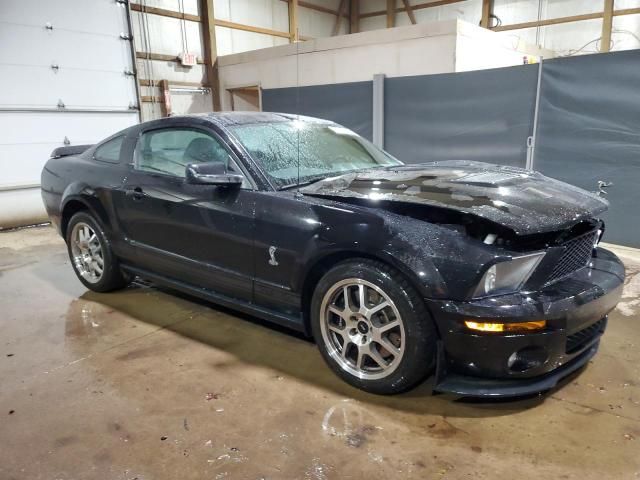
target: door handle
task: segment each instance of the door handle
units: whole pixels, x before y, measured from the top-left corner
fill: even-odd
[[[145,195],[144,192],[141,187],[134,187],[136,188],[129,189],[125,191],[125,195],[132,198],[133,200],[137,201],[142,200]]]

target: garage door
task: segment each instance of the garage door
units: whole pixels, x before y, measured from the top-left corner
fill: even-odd
[[[132,60],[132,45],[128,39],[129,31],[125,4],[113,0],[1,0],[0,5],[0,227],[22,225],[44,220],[44,211],[40,198],[39,185],[41,168],[53,149],[59,146],[94,143],[114,132],[138,122],[137,99]]]

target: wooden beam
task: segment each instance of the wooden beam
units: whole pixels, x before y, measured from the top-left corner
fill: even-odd
[[[163,100],[162,97],[154,96],[141,96],[141,101],[145,103],[162,103]]]
[[[163,117],[167,117],[171,115],[172,111],[171,104],[171,95],[169,89],[169,84],[167,80],[160,80],[159,85],[161,96],[161,104],[160,102],[161,109],[161,113]]]
[[[417,23],[416,20],[412,7],[409,2],[409,0],[403,0],[403,3],[407,14],[412,24],[414,25]]]
[[[576,22],[580,21],[604,18],[604,12],[597,12],[595,13],[562,17],[551,19],[507,25],[503,25],[498,27],[490,27],[491,30],[498,31],[514,30],[528,28],[566,23]],[[612,16],[618,16],[640,14],[640,8],[630,8],[626,9],[614,10]]]
[[[604,4],[604,8],[602,24],[602,32],[600,44],[600,52],[608,52],[610,49],[614,6],[614,0],[605,0]]]
[[[594,13],[586,14],[549,19],[537,21],[519,23],[517,24],[506,25],[490,28],[495,31],[503,31],[544,26],[566,23],[603,18],[603,12]]]
[[[181,81],[169,80],[169,86],[180,86],[184,87],[205,88],[212,88],[208,84],[199,82],[191,82]],[[158,86],[160,81],[156,80],[142,79],[140,81],[140,86],[153,87]]]
[[[252,26],[219,19],[215,19],[215,25],[228,28],[262,34],[280,37],[285,38],[290,38],[289,32],[278,31],[270,29],[260,27],[256,27]]]
[[[412,5],[413,11],[421,9],[447,5],[461,2],[466,0],[439,0],[431,2]],[[374,11],[365,13],[360,15],[360,18],[364,18],[378,16],[387,14],[387,10],[381,10],[379,11]],[[403,7],[395,8],[395,13],[401,13],[406,10],[404,6]]]
[[[386,27],[389,28],[393,28],[395,25],[395,0],[387,0],[386,5],[387,3],[386,16]]]
[[[161,61],[168,61],[173,62],[180,63],[181,61],[179,57],[175,55],[161,54],[148,52],[136,51],[135,54],[136,58],[143,59]],[[198,57],[196,62],[199,64],[204,64],[203,59]]]
[[[253,92],[261,90],[259,89],[261,88],[257,85],[253,86],[237,87],[227,88],[227,91],[234,92],[244,92],[242,91],[249,92]]]
[[[197,15],[188,14],[170,10],[154,7],[146,6],[139,4],[131,2],[130,4],[131,10],[139,12],[146,13],[167,17],[181,19],[196,22],[201,22],[201,17]]]
[[[289,0],[288,5],[289,29],[289,40],[291,44],[299,40],[298,35],[298,0]]]
[[[338,15],[338,11],[333,10],[329,8],[302,0],[298,0],[298,6],[324,13],[334,15]],[[348,14],[344,13],[343,12],[343,16],[348,17]],[[289,2],[291,0],[281,0],[285,2]]]
[[[616,10],[613,12],[613,16],[631,15],[636,14],[640,14],[640,7],[636,8],[632,8]]]
[[[488,29],[490,25],[490,20],[492,13],[493,4],[493,0],[483,0],[482,5],[482,9],[480,26],[486,29]]]
[[[207,81],[210,86],[212,95],[212,105],[213,111],[221,111],[221,100],[219,80],[217,46],[215,30],[214,0],[200,0],[200,10],[203,16],[202,31],[204,51],[203,51],[206,61],[206,67]]]
[[[339,5],[338,12],[334,26],[332,34],[332,36],[336,36],[339,32],[341,20],[342,18],[342,14],[345,9],[346,4],[346,0],[341,0]]]
[[[350,33],[355,33],[359,32],[359,0],[351,0],[350,5]]]

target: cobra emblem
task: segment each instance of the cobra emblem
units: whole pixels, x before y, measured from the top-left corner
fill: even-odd
[[[279,264],[276,259],[275,257],[275,253],[277,249],[275,246],[270,246],[268,250],[268,251],[270,258],[268,263],[272,266],[278,266]]]

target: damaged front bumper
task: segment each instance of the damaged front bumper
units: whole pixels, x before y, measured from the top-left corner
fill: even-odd
[[[462,302],[438,300],[427,300],[441,335],[435,390],[467,396],[507,397],[531,394],[553,388],[560,380],[584,365],[595,355],[607,322],[607,315],[617,304],[621,296],[624,279],[624,267],[619,259],[609,251],[600,248],[590,265],[559,281],[536,292],[522,293]],[[479,322],[526,322],[546,320],[546,327],[542,331],[513,334],[471,332],[463,323],[468,320]]]

